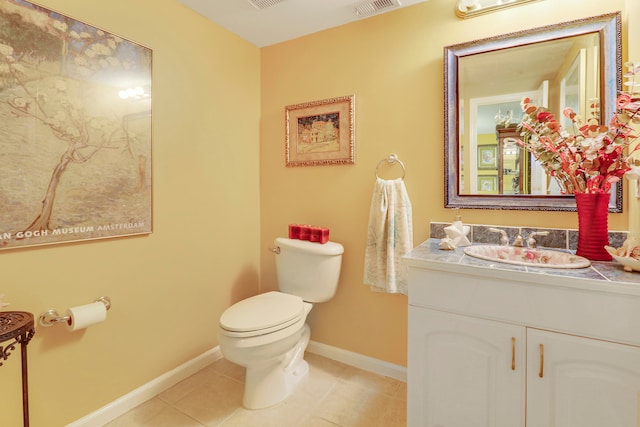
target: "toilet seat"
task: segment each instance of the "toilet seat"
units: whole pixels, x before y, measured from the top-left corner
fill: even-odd
[[[245,299],[229,307],[220,318],[221,332],[225,335],[231,337],[244,338],[271,333],[288,327],[306,317],[303,300],[298,296],[272,291]]]

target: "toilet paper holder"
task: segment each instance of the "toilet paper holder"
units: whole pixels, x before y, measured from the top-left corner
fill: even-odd
[[[62,323],[67,323],[71,317],[69,315],[61,316],[58,313],[55,309],[49,309],[39,315],[39,324],[45,327],[49,327],[55,324]],[[111,307],[111,301],[109,297],[105,296],[101,296],[92,302],[102,302],[105,306],[106,310],[109,310]]]

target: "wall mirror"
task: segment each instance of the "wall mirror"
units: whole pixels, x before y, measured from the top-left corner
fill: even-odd
[[[615,110],[615,100],[621,84],[621,18],[619,12],[444,47],[445,104],[445,206],[465,208],[576,211],[574,195],[560,194],[558,187],[531,155],[516,144],[509,142],[518,135],[516,128],[522,116],[520,101],[525,95],[548,108],[560,119],[563,108],[571,107],[583,117],[599,115],[601,123],[607,123]],[[612,189],[609,212],[622,212],[622,181]]]

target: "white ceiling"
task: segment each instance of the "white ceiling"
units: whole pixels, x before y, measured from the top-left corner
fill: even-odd
[[[426,0],[252,0],[264,8],[258,9],[248,0],[177,0],[181,3],[260,48],[359,20],[371,16],[428,1]],[[366,16],[358,16],[355,9],[359,6]]]

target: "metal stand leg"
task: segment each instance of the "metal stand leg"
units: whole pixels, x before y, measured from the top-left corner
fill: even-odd
[[[4,361],[16,349],[16,345],[20,344],[20,360],[22,368],[22,422],[25,427],[29,427],[29,378],[27,372],[27,346],[36,332],[33,326],[33,314],[22,311],[4,311],[0,313],[0,343],[11,340],[14,340],[4,347],[0,345],[0,360]],[[0,362],[1,367],[3,362]]]
[[[23,427],[29,427],[28,379],[27,352],[27,346],[35,333],[33,314],[25,312],[0,312],[0,343],[10,341],[8,345],[4,346],[0,346],[0,366],[2,366],[2,361],[7,360],[8,356],[16,349],[16,345],[20,343],[21,357],[22,391],[23,415]]]
[[[27,355],[27,347],[28,339],[26,333],[21,340],[21,357],[22,379],[22,390],[23,412],[23,427],[29,427],[29,414],[28,391],[28,378]]]

